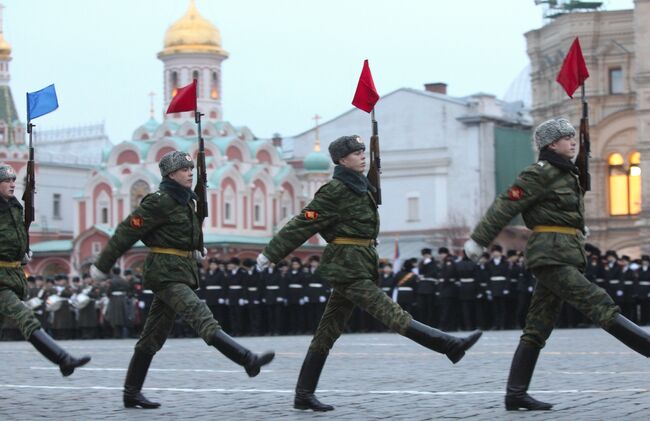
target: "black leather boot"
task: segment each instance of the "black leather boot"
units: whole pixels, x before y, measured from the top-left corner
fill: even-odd
[[[28,340],[42,355],[52,362],[58,365],[63,376],[68,376],[72,374],[75,368],[85,365],[91,360],[91,356],[84,356],[81,358],[75,358],[70,355],[64,350],[42,329],[35,330]]]
[[[229,359],[238,364],[244,367],[249,377],[256,377],[260,372],[261,367],[271,362],[276,354],[272,350],[261,354],[256,354],[245,348],[222,330],[218,329],[213,335],[209,343],[216,348]]]
[[[334,410],[333,406],[321,403],[315,396],[314,393],[318,383],[321,372],[328,356],[326,355],[308,351],[301,369],[295,391],[294,408],[302,410],[312,409],[313,411],[322,412]]]
[[[508,380],[505,399],[505,404],[506,410],[517,410],[521,409],[532,410],[548,410],[552,409],[552,404],[539,401],[531,397],[527,392],[534,370],[540,351],[540,349],[521,341],[513,357]]]
[[[153,355],[146,354],[137,350],[135,350],[129,365],[125,381],[123,393],[123,403],[126,408],[133,408],[140,407],[144,409],[152,409],[160,407],[161,403],[149,401],[141,392],[144,381],[153,357]]]
[[[462,359],[466,351],[474,345],[482,335],[481,331],[474,332],[465,338],[458,338],[419,322],[412,320],[406,330],[405,336],[414,341],[434,351],[444,354],[455,364]]]
[[[606,331],[615,337],[620,341],[633,350],[646,357],[650,357],[650,334],[628,319],[618,313],[610,326]]]

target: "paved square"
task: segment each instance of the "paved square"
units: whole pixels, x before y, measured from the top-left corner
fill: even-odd
[[[53,419],[141,419],[145,417],[174,420],[230,419],[247,420],[332,418],[339,419],[546,419],[594,420],[599,419],[650,419],[650,362],[629,350],[605,332],[598,329],[556,330],[542,353],[531,387],[533,396],[557,404],[552,412],[506,412],[503,407],[503,393],[510,361],[518,340],[519,331],[488,332],[456,367],[446,359],[395,334],[344,335],[337,343],[324,370],[317,395],[325,402],[335,406],[336,410],[325,414],[292,410],[293,388],[310,339],[306,336],[241,338],[241,342],[254,350],[276,349],[277,357],[257,378],[249,379],[244,371],[198,339],[170,339],[154,360],[144,388],[145,396],[164,405],[158,410],[127,410],[122,407],[121,390],[134,340],[61,341],[63,346],[76,355],[87,353],[93,356],[91,363],[68,378],[61,377],[57,367],[51,365],[25,342],[0,343],[0,420]]]

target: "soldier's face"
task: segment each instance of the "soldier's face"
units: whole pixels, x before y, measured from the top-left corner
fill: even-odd
[[[365,150],[358,150],[351,153],[344,157],[339,160],[339,164],[347,168],[357,172],[364,172],[366,167],[365,158]]]
[[[576,155],[576,150],[577,144],[576,140],[574,136],[566,136],[561,138],[555,142],[550,145],[549,144],[549,148],[558,154],[569,160],[573,159]]]
[[[3,199],[8,200],[14,196],[15,184],[15,179],[8,179],[0,182],[0,195]]]
[[[175,181],[182,186],[187,188],[191,188],[193,180],[193,168],[182,168],[169,174],[169,178]]]

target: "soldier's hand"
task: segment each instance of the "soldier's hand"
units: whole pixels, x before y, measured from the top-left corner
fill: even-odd
[[[484,248],[471,238],[465,242],[464,247],[464,251],[468,258],[477,263],[484,250]]]
[[[28,250],[25,254],[21,262],[21,266],[25,266],[28,264],[29,264],[32,259],[33,254],[31,250]]]
[[[194,250],[193,252],[193,256],[195,260],[199,263],[202,263],[205,258],[207,255],[207,250],[204,246],[203,250],[199,251],[200,250]]]
[[[93,264],[90,268],[90,274],[91,278],[97,281],[103,281],[107,279],[108,278],[107,274],[101,271]]]
[[[260,272],[261,272],[269,266],[270,262],[268,258],[262,253],[261,253],[257,256],[256,263],[256,267],[259,273]]]

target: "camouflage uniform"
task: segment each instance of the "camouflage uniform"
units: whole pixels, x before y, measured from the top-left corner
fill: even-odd
[[[334,179],[320,188],[313,199],[300,214],[287,223],[262,252],[275,264],[301,245],[312,236],[318,233],[329,243],[324,252],[316,274],[330,283],[333,289],[316,332],[309,347],[310,351],[326,355],[341,334],[356,304],[385,325],[402,334],[411,320],[411,316],[390,299],[376,284],[378,277],[378,256],[374,246],[348,245],[331,243],[337,237],[345,237],[374,240],[379,230],[379,216],[376,205],[370,193],[358,194],[339,179]]]
[[[23,268],[18,264],[22,260],[27,250],[27,234],[23,221],[23,207],[16,198],[13,197],[7,201],[0,197],[0,239],[0,261],[4,263],[15,262],[17,267],[0,267],[0,316],[4,319],[13,319],[24,337],[28,339],[34,331],[42,327],[32,311],[25,306],[21,299],[27,296],[27,282]]]
[[[605,291],[588,281],[583,274],[586,264],[584,237],[580,231],[584,229],[584,202],[576,174],[557,167],[544,159],[522,171],[512,187],[498,197],[473,232],[471,239],[486,247],[496,236],[517,214],[521,213],[528,228],[533,229],[538,226],[555,226],[572,227],[578,229],[574,235],[554,232],[533,232],[529,239],[525,252],[526,267],[532,272],[538,282],[532,298],[521,340],[539,348],[543,347],[553,328],[564,300],[575,307],[603,328],[607,328],[619,309]]]
[[[194,291],[198,286],[198,272],[196,261],[191,256],[191,250],[196,250],[199,244],[200,226],[193,207],[193,202],[188,199],[184,204],[178,201],[173,181],[161,183],[161,189],[145,197],[138,208],[118,226],[115,233],[99,257],[95,265],[101,272],[109,273],[117,259],[139,240],[149,247],[169,248],[188,251],[188,256],[158,253],[149,253],[144,263],[144,288],[152,290],[155,295],[141,335],[136,345],[136,349],[151,356],[161,349],[174,325],[176,314],[180,314],[206,342],[216,330],[220,328],[208,307],[200,301]]]

